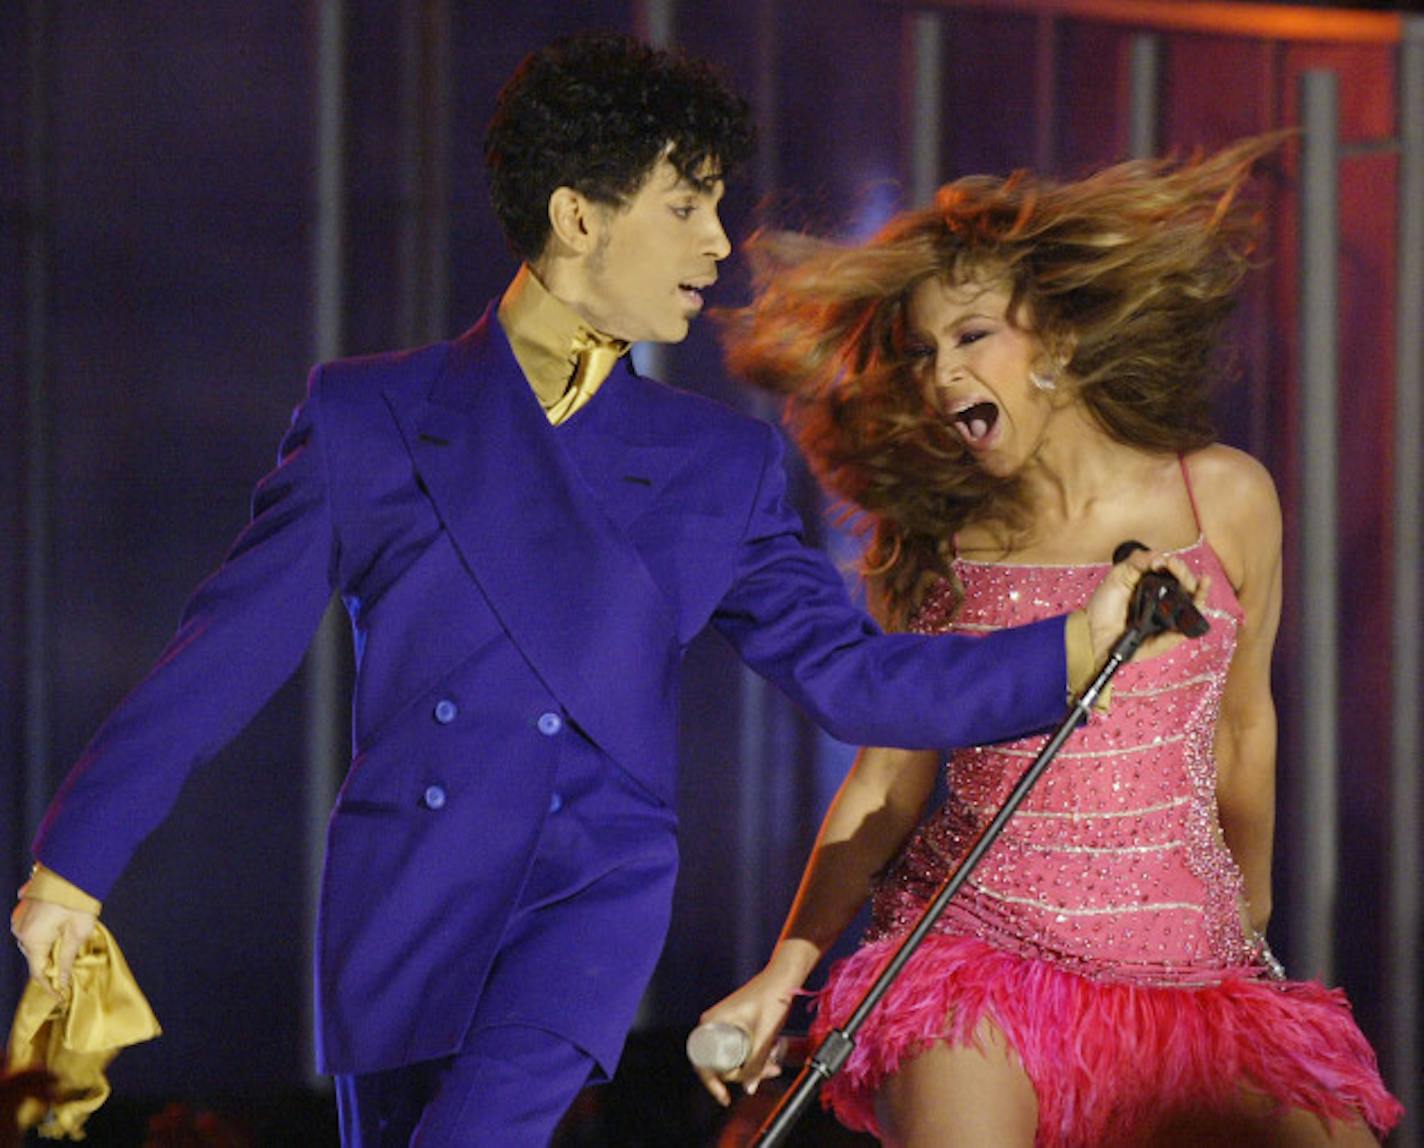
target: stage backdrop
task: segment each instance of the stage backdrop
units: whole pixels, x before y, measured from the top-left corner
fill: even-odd
[[[1391,662],[1397,230],[1399,43],[1420,29],[1397,18],[1279,10],[1279,22],[1153,23],[1169,7],[1050,0],[914,5],[884,0],[540,3],[223,0],[198,6],[37,0],[0,5],[0,173],[0,516],[0,849],[3,888],[20,883],[37,815],[98,722],[138,679],[168,636],[191,587],[223,557],[316,359],[417,343],[460,332],[502,289],[515,268],[487,208],[480,140],[499,85],[526,52],[557,34],[595,27],[630,31],[710,57],[754,102],[763,133],[759,155],[726,200],[734,242],[763,220],[860,235],[955,174],[1030,166],[1067,175],[1144,150],[1219,146],[1236,137],[1297,122],[1300,74],[1327,67],[1339,77],[1339,180],[1339,776],[1329,838],[1338,842],[1328,975],[1345,985],[1392,1072],[1415,1055],[1414,1018],[1391,1004],[1380,972],[1399,943],[1390,857]],[[165,1096],[296,1088],[309,1081],[308,997],[311,890],[326,802],[339,781],[346,654],[337,634],[225,752],[196,776],[171,817],[142,850],[105,909],[167,1029],[164,1039],[121,1057],[115,1076],[130,1093]],[[672,936],[643,1013],[647,1028],[680,1028],[759,965],[773,940],[821,813],[852,751],[827,740],[709,638],[690,656],[683,725],[683,869]],[[1288,965],[1305,951],[1293,865],[1323,831],[1302,809],[1303,645],[1300,536],[1299,145],[1291,144],[1263,183],[1273,242],[1236,327],[1239,373],[1218,395],[1222,436],[1262,457],[1278,478],[1288,515],[1288,598],[1277,667],[1283,732],[1276,941]],[[638,350],[645,370],[774,420],[775,409],[726,378],[707,321],[680,348]],[[855,541],[825,525],[822,500],[792,459],[810,536],[849,561]],[[22,975],[13,949],[0,949],[0,1005],[8,1014]],[[735,254],[715,301],[737,303],[746,285]]]

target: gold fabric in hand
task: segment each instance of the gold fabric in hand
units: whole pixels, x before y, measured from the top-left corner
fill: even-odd
[[[48,987],[29,979],[16,1011],[8,1046],[9,1069],[44,1068],[54,1077],[53,1100],[50,1106],[39,1100],[23,1100],[16,1116],[22,1130],[38,1125],[40,1136],[51,1139],[83,1139],[82,1125],[111,1093],[104,1071],[120,1049],[159,1036],[161,1029],[110,932],[100,923],[77,956],[67,990],[60,994],[55,953],[51,952],[44,969]]]

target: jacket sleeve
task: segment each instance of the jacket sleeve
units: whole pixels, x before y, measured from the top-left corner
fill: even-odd
[[[742,539],[735,576],[712,621],[751,667],[782,689],[832,736],[849,743],[912,748],[944,748],[1004,741],[1053,726],[1066,712],[1068,689],[1063,616],[984,636],[885,634],[850,601],[843,580],[826,556],[804,544],[799,516],[788,503],[780,440],[768,427],[769,443],[760,482]]]
[[[320,367],[280,447],[278,466],[256,486],[251,518],[219,569],[199,586],[185,607],[178,629],[146,676],[99,728],[50,805],[33,845],[42,863],[99,900],[104,899],[138,845],[168,814],[189,774],[236,735],[298,666],[331,596],[337,557],[319,422]]]

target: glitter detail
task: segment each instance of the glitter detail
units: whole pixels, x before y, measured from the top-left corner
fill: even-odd
[[[1185,740],[1186,734],[1167,736],[1156,735],[1147,742],[1137,745],[1120,746],[1110,749],[1101,748],[1078,751],[1060,750],[1056,759],[1090,758],[1097,759],[1118,755],[1139,753],[1145,748],[1173,744]],[[1001,753],[1007,756],[1017,757],[1032,761],[1037,755],[1037,749],[999,747]]]
[[[1095,980],[1161,985],[1214,983],[1227,975],[1259,976],[1258,962],[1243,922],[1244,881],[1220,834],[1212,744],[1225,683],[1243,615],[1215,552],[1202,538],[1177,554],[1198,574],[1212,577],[1206,609],[1213,626],[1207,635],[1150,661],[1126,665],[1115,677],[1112,706],[1079,731],[1055,759],[939,922],[935,931],[969,937]],[[999,745],[955,751],[946,763],[948,799],[916,830],[882,876],[874,894],[870,944],[911,928],[925,903],[993,816],[1046,739],[1040,736]],[[956,559],[954,572],[964,592],[957,615],[948,582],[933,588],[910,625],[918,633],[987,633],[1083,606],[1103,576],[1106,565],[1024,565]]]
[[[1152,852],[1179,847],[1185,843],[1179,839],[1155,844],[1133,845],[1109,847],[1081,846],[1073,846],[1052,844],[1028,845],[1027,848],[1035,848],[1045,851],[1071,853],[1112,854]]]
[[[1169,910],[1181,910],[1193,912],[1202,912],[1201,906],[1188,902],[1161,902],[1113,904],[1089,908],[1068,908],[1025,897],[1018,897],[992,891],[971,879],[967,885],[982,894],[1002,902],[1042,909],[1054,914],[1055,920],[1061,923],[1074,916],[1097,916],[1116,913],[1141,912],[1155,912]]]
[[[1333,1118],[1362,1116],[1381,1134],[1399,1119],[1401,1107],[1387,1092],[1343,994],[1312,983],[1273,979],[1246,922],[1243,878],[1224,843],[1219,823],[1213,741],[1227,676],[1243,616],[1217,555],[1201,538],[1178,554],[1199,575],[1210,574],[1208,634],[1147,662],[1126,665],[1115,678],[1112,705],[1073,734],[1071,752],[1056,756],[859,1032],[856,1047],[821,1096],[845,1124],[877,1134],[875,1099],[884,1080],[933,1041],[970,1045],[984,1022],[994,1023],[1023,1066],[1038,1098],[1038,1148],[1154,1142],[1149,1131],[1164,1112],[1225,1110],[1238,1102],[1243,1081],[1278,1103]],[[1043,743],[1042,736],[1002,746],[958,750],[946,762],[949,797],[919,826],[877,880],[866,944],[832,968],[819,999],[812,1042],[845,1021],[908,930],[999,808]],[[933,588],[910,626],[920,633],[985,633],[1082,606],[1107,568],[989,564],[956,559],[954,573],[965,594],[958,616],[949,582]]]
[[[1054,818],[1078,821],[1119,817],[1137,817],[1178,807],[1187,803],[1190,799],[1184,796],[1173,800],[1144,807],[1111,811],[1097,811],[1090,813],[1025,810],[1021,808],[1014,814],[1014,818]],[[970,806],[975,812],[984,815],[987,822],[997,811],[997,806]]]

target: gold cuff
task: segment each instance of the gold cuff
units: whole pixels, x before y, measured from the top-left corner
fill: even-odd
[[[102,903],[39,862],[34,862],[30,878],[19,890],[20,897],[59,905],[66,908],[91,913],[98,917],[102,908]]]

